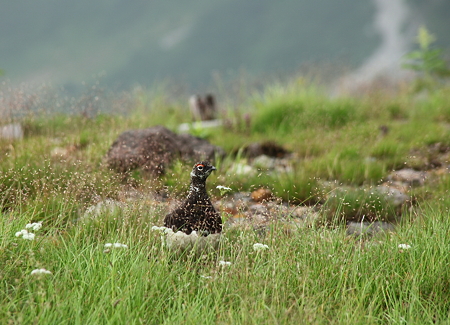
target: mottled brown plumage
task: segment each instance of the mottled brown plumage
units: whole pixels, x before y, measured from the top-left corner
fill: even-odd
[[[216,168],[206,161],[202,161],[194,165],[190,175],[191,179],[189,193],[184,203],[166,216],[164,220],[164,226],[173,230],[174,232],[181,231],[189,235],[192,231],[196,231],[198,235],[203,236],[220,233],[222,230],[222,221],[221,217],[212,204],[206,191],[206,179]]]

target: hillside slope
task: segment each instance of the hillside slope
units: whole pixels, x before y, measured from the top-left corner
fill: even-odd
[[[96,1],[58,2],[47,0],[20,0],[4,4],[0,13],[0,48],[1,58],[0,65],[13,81],[39,82],[49,80],[55,83],[76,86],[82,81],[90,82],[103,75],[102,80],[107,84],[126,88],[136,83],[147,85],[167,78],[195,87],[210,82],[212,70],[226,76],[232,76],[242,68],[254,75],[291,72],[304,62],[320,62],[324,60],[357,66],[379,46],[380,38],[373,26],[375,6],[370,0],[355,2],[350,0],[288,1],[251,0],[247,1],[221,0],[210,2],[203,0],[169,2],[160,0],[148,2],[138,1]],[[415,4],[421,13],[422,2],[416,0]],[[433,17],[432,11],[428,10],[425,17]]]

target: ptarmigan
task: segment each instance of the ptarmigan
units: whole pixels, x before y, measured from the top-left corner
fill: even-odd
[[[216,168],[207,161],[203,161],[195,164],[190,174],[191,178],[189,193],[184,203],[167,215],[164,220],[164,228],[154,227],[164,231],[166,245],[172,250],[182,250],[194,247],[199,251],[207,247],[217,247],[222,229],[222,220],[220,215],[215,209],[211,202],[206,190],[206,179]]]

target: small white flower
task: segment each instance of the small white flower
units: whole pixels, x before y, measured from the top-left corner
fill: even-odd
[[[24,229],[18,232],[16,232],[15,236],[17,237],[21,237],[20,236],[28,234],[28,230]]]
[[[228,261],[221,260],[220,262],[219,260],[219,265],[224,266],[230,266],[232,263]]]
[[[405,244],[400,244],[399,243],[398,248],[402,249],[406,249],[404,250],[409,249],[411,248],[411,245]]]
[[[41,269],[36,269],[31,272],[31,275],[38,274],[51,274],[53,273],[43,268]]]
[[[210,276],[200,275],[201,278],[208,279],[212,279],[212,276]]]
[[[29,229],[30,228],[31,228],[36,231],[40,229],[42,226],[42,222],[38,222],[36,223],[31,223],[27,224],[25,228]]]
[[[26,229],[24,229],[20,231],[15,233],[15,236],[18,237],[22,236],[23,239],[30,240],[34,240],[36,234],[28,232]]]
[[[118,248],[128,248],[128,246],[124,244],[118,243],[107,243],[103,246],[106,248],[111,248],[109,247]]]
[[[35,234],[33,233],[26,233],[28,234],[23,234],[23,237],[21,238],[28,240],[34,240],[35,236]]]
[[[264,244],[259,243],[255,243],[253,246],[253,249],[256,251],[260,251],[269,249],[269,246]]]
[[[225,193],[232,190],[231,188],[225,186],[219,185],[215,187],[220,190],[220,193],[222,196],[226,194]]]
[[[220,185],[216,186],[216,188],[220,190],[231,191],[232,189],[228,187]]]

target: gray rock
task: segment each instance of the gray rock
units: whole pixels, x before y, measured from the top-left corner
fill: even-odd
[[[387,176],[388,181],[395,182],[395,181],[404,183],[410,186],[421,186],[424,184],[426,177],[426,173],[421,171],[417,171],[413,169],[407,168],[396,171]]]
[[[352,222],[348,223],[347,228],[347,235],[359,236],[363,235],[372,236],[384,232],[394,231],[395,227],[392,223],[377,221],[372,223],[368,222]]]
[[[24,136],[24,132],[22,126],[18,123],[11,123],[13,124],[8,124],[0,127],[0,138],[10,140],[19,140],[23,138]]]
[[[395,208],[399,208],[404,204],[409,201],[410,201],[410,197],[398,189],[393,187],[387,186],[386,187],[386,184],[384,185],[377,186],[375,190],[379,193],[383,195]]]

